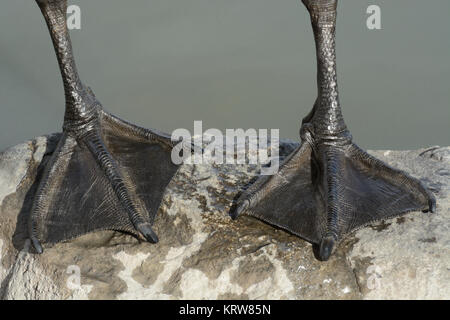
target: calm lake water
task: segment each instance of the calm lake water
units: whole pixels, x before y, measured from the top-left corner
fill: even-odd
[[[193,120],[203,120],[203,128],[279,128],[282,138],[297,139],[300,121],[310,110],[316,97],[316,72],[314,44],[308,13],[299,0],[133,0],[68,1],[81,7],[81,29],[71,31],[79,71],[84,83],[90,85],[106,110],[137,124],[170,132],[178,127],[193,130]],[[384,1],[340,0],[337,33],[338,77],[344,115],[356,143],[368,149],[407,149],[438,145],[450,145],[450,0],[408,0]],[[2,1],[0,8],[0,150],[32,137],[61,130],[64,108],[63,88],[48,32],[39,10],[33,0]],[[366,8],[373,3],[381,7],[381,30],[368,30]]]

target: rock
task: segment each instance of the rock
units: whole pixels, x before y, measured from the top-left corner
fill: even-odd
[[[131,236],[111,231],[98,232],[47,248],[42,256],[30,253],[26,230],[26,217],[43,168],[60,136],[56,134],[46,137],[41,137],[9,149],[0,154],[0,298],[7,299],[272,299],[450,299],[450,158],[450,148],[435,147],[413,151],[374,151],[370,153],[422,180],[437,196],[437,214],[427,214],[416,212],[376,224],[353,233],[341,242],[332,258],[326,263],[315,259],[310,244],[294,236],[245,215],[234,222],[229,218],[228,213],[235,197],[258,173],[259,167],[247,165],[183,165],[168,188],[154,226],[161,241],[155,245],[139,241]],[[297,144],[285,141],[281,146],[281,156],[287,155]]]

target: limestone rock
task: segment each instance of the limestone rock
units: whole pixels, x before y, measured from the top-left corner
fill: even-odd
[[[437,214],[426,214],[417,212],[376,224],[353,233],[343,241],[329,261],[321,263],[315,259],[310,244],[292,235],[244,215],[235,222],[229,218],[228,213],[235,197],[258,173],[260,167],[248,165],[183,165],[168,188],[154,226],[161,241],[156,245],[140,242],[131,236],[111,231],[97,232],[46,249],[43,255],[32,255],[26,232],[26,217],[43,168],[60,135],[56,134],[46,137],[41,137],[9,149],[0,154],[0,299],[278,299],[410,299],[425,298],[450,299],[450,148],[434,148],[411,151],[374,151],[370,153],[422,180],[437,196]],[[292,142],[283,142],[281,146],[281,156],[287,155],[296,145]]]

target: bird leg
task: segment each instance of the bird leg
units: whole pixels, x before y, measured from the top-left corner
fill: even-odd
[[[54,152],[46,166],[32,205],[32,209],[28,222],[29,236],[36,251],[42,253],[42,243],[55,243],[98,230],[118,230],[130,233],[154,243],[159,239],[151,228],[165,189],[178,168],[171,160],[172,141],[168,135],[152,130],[145,129],[126,122],[106,112],[91,90],[82,83],[77,72],[66,22],[67,0],[36,0],[43,14],[49,29],[57,57],[64,85],[66,104],[62,136]]]
[[[391,218],[412,211],[420,210],[434,212],[436,204],[434,196],[418,180],[399,170],[393,168],[368,154],[352,142],[352,138],[344,122],[339,102],[336,71],[335,35],[337,0],[302,0],[310,14],[315,39],[318,70],[318,97],[313,109],[303,121],[300,132],[302,144],[287,157],[275,175],[261,177],[238,198],[235,209],[230,215],[235,218],[244,213],[289,231],[314,244],[320,260],[328,260],[335,246],[347,233],[376,221]]]

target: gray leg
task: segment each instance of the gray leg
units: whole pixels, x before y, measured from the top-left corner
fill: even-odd
[[[36,0],[46,20],[57,56],[65,90],[66,106],[62,138],[46,167],[35,197],[29,220],[29,235],[35,248],[40,254],[43,250],[41,243],[54,243],[70,239],[89,232],[107,229],[125,231],[145,239],[150,242],[157,242],[158,238],[151,227],[166,187],[176,172],[178,167],[172,163],[170,153],[173,145],[168,135],[136,126],[111,115],[105,111],[90,89],[81,82],[77,72],[66,22],[67,0]]]
[[[339,101],[336,72],[335,35],[337,0],[302,0],[310,14],[316,45],[318,72],[318,97],[312,111],[303,121],[301,131],[302,145],[285,160],[278,173],[270,177],[262,177],[239,197],[232,217],[236,219],[241,213],[250,215],[287,230],[315,244],[318,248],[320,260],[328,260],[337,242],[350,232],[378,220],[390,218],[412,211],[420,210],[434,212],[436,205],[435,198],[418,180],[401,171],[392,168],[371,156],[354,144],[343,118]]]

